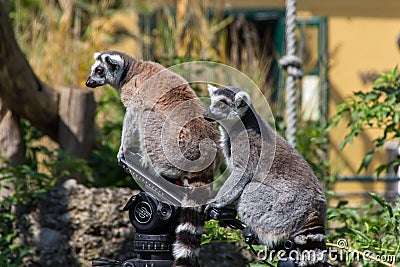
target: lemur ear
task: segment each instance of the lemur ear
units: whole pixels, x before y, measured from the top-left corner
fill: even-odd
[[[218,88],[214,86],[211,84],[207,84],[207,88],[210,96],[214,94],[214,93]]]
[[[94,59],[97,60],[98,58],[101,54],[102,53],[96,52],[93,54]]]
[[[123,67],[124,63],[123,59],[118,55],[107,55],[105,58],[105,62],[110,65],[113,71],[121,69]]]
[[[245,92],[241,91],[237,93],[236,92],[234,103],[236,108],[243,108],[241,107],[249,106],[251,103],[251,99],[249,95]]]

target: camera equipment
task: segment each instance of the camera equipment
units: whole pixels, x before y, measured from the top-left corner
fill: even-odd
[[[142,166],[140,162],[141,155],[128,151],[125,155],[128,160],[124,158],[119,164],[134,177],[137,182],[141,183],[146,190],[130,198],[124,207],[122,211],[128,211],[131,224],[135,227],[136,231],[133,240],[133,250],[136,254],[135,258],[126,260],[122,262],[114,259],[100,259],[92,260],[92,266],[111,266],[134,267],[171,267],[173,263],[172,250],[172,245],[174,241],[174,231],[177,223],[175,214],[180,211],[171,203],[180,203],[184,196],[175,193],[170,195],[168,182],[159,182],[165,179],[148,173]],[[236,219],[236,210],[222,208],[220,209],[212,208],[207,211],[208,218],[218,220],[220,225],[224,227],[229,227],[242,230],[243,237],[253,253],[256,253],[252,246],[255,236],[240,220]],[[291,265],[279,265],[277,266],[288,267]],[[263,261],[270,266],[274,266],[265,261]],[[157,195],[157,198],[153,194]]]
[[[135,153],[129,150],[124,153],[124,158],[118,164],[125,169],[134,179],[140,186],[143,190],[150,193],[155,197],[163,202],[165,202],[175,206],[179,206],[184,198],[187,197],[185,193],[175,189],[175,185],[174,185],[162,177],[158,175],[151,173],[151,174],[145,169],[143,167],[141,163],[142,156],[138,153]]]
[[[136,254],[136,258],[127,260],[123,262],[115,260],[100,259],[92,261],[92,266],[112,266],[135,267],[145,267],[149,266],[158,267],[170,267],[173,263],[173,258],[171,253],[172,245],[174,238],[173,231],[176,224],[175,217],[176,210],[175,207],[159,201],[149,193],[145,192],[141,192],[131,197],[126,204],[122,211],[128,211],[131,224],[135,227],[136,231],[133,240],[133,250]]]
[[[148,192],[143,191],[138,194],[131,197],[123,208],[123,211],[128,211],[131,224],[135,227],[136,232],[133,238],[133,250],[136,254],[135,258],[126,260],[122,262],[121,261],[106,259],[98,259],[92,261],[92,266],[112,266],[135,267],[169,267],[173,265],[172,248],[172,244],[174,241],[174,230],[176,226],[176,217],[177,209],[172,205],[165,202],[161,201]],[[149,191],[159,190],[158,185],[150,182],[153,181],[158,182],[140,165],[140,155],[131,153],[131,157],[129,161],[122,160],[119,164],[133,176],[143,182],[147,183],[146,189],[150,189]],[[165,191],[164,195],[166,200],[174,202],[173,196],[169,196]]]
[[[165,232],[166,226],[170,225],[173,220],[173,216],[175,212],[175,207],[166,203],[161,202],[154,198],[150,193],[144,192],[140,192],[140,193],[131,197],[123,209],[123,211],[129,211],[129,216],[131,224],[135,227],[136,231],[142,233],[161,233]]]

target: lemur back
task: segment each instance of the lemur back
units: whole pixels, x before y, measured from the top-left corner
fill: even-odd
[[[140,140],[140,147],[143,157],[143,164],[156,173],[173,182],[192,187],[204,185],[213,181],[213,176],[219,165],[220,157],[220,150],[215,144],[218,138],[217,130],[214,124],[207,121],[202,117],[205,108],[188,83],[180,76],[153,62],[137,60],[125,54],[114,51],[95,54],[96,61],[92,67],[92,72],[87,81],[87,86],[96,87],[108,83],[117,89],[120,93],[122,102],[126,108],[120,148],[118,158],[123,157],[125,151],[134,146],[136,140]],[[176,240],[173,247],[173,254],[175,258],[174,266],[198,266],[196,257],[200,247],[201,237],[204,221],[201,206],[184,208],[180,209],[180,222],[176,229]],[[204,143],[207,139],[213,141]]]
[[[248,94],[237,88],[227,87],[223,88],[210,88],[211,106],[205,113],[205,117],[219,122],[222,135],[221,142],[221,147],[228,163],[231,173],[217,194],[211,206],[218,208],[234,204],[242,221],[254,232],[261,243],[271,248],[278,248],[288,241],[294,243],[293,250],[297,250],[300,256],[297,260],[298,266],[322,266],[324,261],[325,239],[326,202],[324,194],[318,180],[303,157],[268,125],[255,111]],[[305,251],[312,251],[313,258],[301,258]]]

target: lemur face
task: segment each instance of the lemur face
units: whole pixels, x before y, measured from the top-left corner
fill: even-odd
[[[123,72],[124,62],[123,58],[119,54],[105,52],[105,53],[94,53],[95,62],[91,68],[91,73],[86,82],[86,86],[93,88],[107,84],[117,87],[122,73]]]
[[[227,87],[217,88],[210,85],[209,84],[208,88],[210,95],[211,100],[211,104],[204,114],[204,116],[207,120],[214,121],[219,121],[224,122],[240,120],[240,119],[245,113],[248,109],[251,104],[251,100],[249,95],[243,91],[237,88]]]

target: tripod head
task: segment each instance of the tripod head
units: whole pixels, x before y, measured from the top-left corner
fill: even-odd
[[[166,229],[169,229],[171,224],[173,224],[174,219],[176,211],[175,207],[167,203],[161,202],[154,197],[149,193],[143,191],[138,194],[131,197],[126,204],[123,209],[123,211],[129,211],[129,218],[131,223],[138,233],[167,233]]]
[[[123,211],[128,211],[130,221],[136,232],[133,238],[133,250],[136,254],[136,258],[126,260],[123,262],[115,260],[103,259],[92,260],[92,266],[112,266],[135,267],[149,266],[160,267],[169,267],[173,265],[172,248],[172,244],[174,240],[173,232],[176,224],[176,208],[166,203],[161,202],[154,197],[149,193],[143,191],[138,194],[131,197],[125,205]]]

